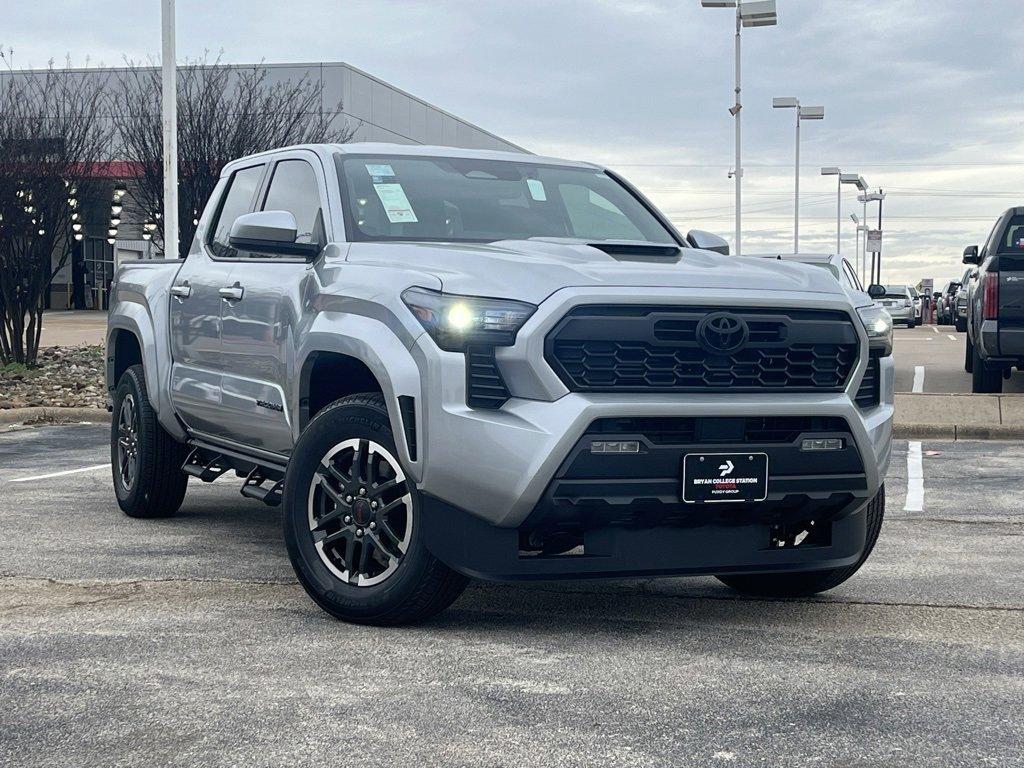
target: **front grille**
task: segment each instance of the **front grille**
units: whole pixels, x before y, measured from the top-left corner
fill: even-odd
[[[467,381],[467,404],[471,407],[495,409],[499,408],[509,399],[510,394],[496,363],[494,348],[485,346],[470,346],[466,351]]]
[[[570,311],[546,338],[546,359],[569,389],[577,392],[713,391],[842,391],[858,359],[858,335],[848,315],[841,312],[821,310],[738,309],[729,313],[744,320],[749,333],[745,344],[732,353],[709,352],[698,340],[698,327],[703,319],[722,308],[653,306],[581,306]]]
[[[864,376],[855,397],[855,401],[858,407],[863,408],[876,407],[880,402],[880,380],[881,376],[880,369],[880,352],[872,351]]]

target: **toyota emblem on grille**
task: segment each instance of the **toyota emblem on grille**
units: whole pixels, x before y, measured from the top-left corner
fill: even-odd
[[[696,331],[697,340],[706,351],[719,354],[729,354],[737,351],[745,345],[749,337],[749,329],[747,323],[739,316],[726,312],[717,312],[706,316],[699,324]]]

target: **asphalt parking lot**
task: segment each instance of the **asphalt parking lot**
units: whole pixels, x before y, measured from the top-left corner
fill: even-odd
[[[113,500],[106,460],[106,426],[29,428],[0,435],[0,765],[105,765],[598,766],[1021,766],[1024,687],[1024,511],[1020,505],[1022,446],[991,441],[923,444],[923,503],[907,511],[907,443],[897,443],[888,485],[888,519],[874,556],[856,578],[820,599],[776,602],[738,598],[710,578],[631,582],[472,586],[452,608],[428,624],[399,630],[342,625],[319,611],[296,585],[281,542],[277,511],[240,497],[235,481],[193,486],[177,519],[139,522],[122,516]]]
[[[896,392],[948,393],[968,393],[972,392],[971,377],[964,369],[966,334],[957,332],[953,326],[922,325],[912,329],[897,325],[895,330]],[[1003,392],[1009,394],[1024,393],[1024,374],[1014,372],[1009,380],[1005,381]]]

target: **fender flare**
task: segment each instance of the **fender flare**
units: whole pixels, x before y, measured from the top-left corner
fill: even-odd
[[[369,317],[339,312],[321,312],[304,337],[297,356],[297,369],[300,373],[298,385],[293,389],[290,408],[295,417],[292,421],[293,439],[297,442],[302,426],[299,416],[301,401],[308,371],[317,354],[328,353],[345,355],[363,363],[376,378],[384,395],[392,430],[402,463],[417,482],[422,479],[423,451],[418,449],[416,460],[411,459],[398,401],[399,396],[413,397],[416,404],[415,417],[416,434],[422,435],[424,428],[420,370],[408,348],[384,322]]]
[[[161,425],[175,438],[184,441],[187,436],[176,418],[168,398],[169,370],[160,363],[161,357],[167,361],[171,360],[168,349],[162,357],[158,350],[159,342],[153,319],[146,305],[128,300],[121,296],[115,310],[109,315],[106,339],[106,375],[108,390],[113,390],[118,384],[113,380],[114,362],[113,339],[118,331],[127,331],[135,336],[140,348],[147,392],[152,406]],[[167,346],[166,335],[163,342]]]

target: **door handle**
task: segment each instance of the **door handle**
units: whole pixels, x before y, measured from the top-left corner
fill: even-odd
[[[191,294],[191,287],[187,282],[177,285],[173,285],[170,289],[170,294],[174,297],[180,300],[188,298]]]
[[[233,286],[220,288],[218,292],[221,297],[227,301],[238,301],[242,299],[244,294],[244,288],[240,286],[237,281]]]

